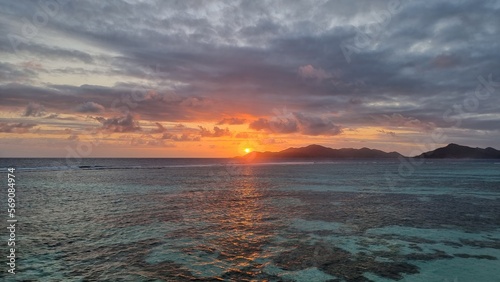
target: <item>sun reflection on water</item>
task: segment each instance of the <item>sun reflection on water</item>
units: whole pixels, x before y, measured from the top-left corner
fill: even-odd
[[[263,203],[263,195],[256,185],[251,166],[242,166],[240,172],[240,177],[231,177],[220,188],[200,193],[193,206],[197,218],[192,220],[206,222],[208,226],[202,236],[205,245],[212,246],[215,250],[219,259],[230,263],[232,269],[225,269],[229,272],[233,271],[248,274],[255,268],[260,266],[255,260],[265,257],[263,247],[267,244],[275,229],[264,219],[270,215]]]

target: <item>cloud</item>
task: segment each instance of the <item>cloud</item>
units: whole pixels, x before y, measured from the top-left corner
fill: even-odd
[[[59,118],[59,114],[55,113],[53,113],[45,117],[45,119],[55,119]]]
[[[386,135],[390,135],[392,137],[396,137],[396,133],[392,131],[378,130],[376,131]]]
[[[386,126],[395,127],[400,127],[411,128],[416,129],[420,131],[427,132],[434,130],[436,127],[435,123],[431,122],[424,122],[418,119],[410,117],[406,117],[400,114],[395,113],[391,115],[383,115],[374,118],[382,124]]]
[[[258,142],[261,145],[268,145],[277,144],[281,144],[288,143],[284,140],[272,138],[266,138],[264,139],[259,139]]]
[[[240,132],[235,135],[235,138],[242,138],[242,139],[257,138],[258,136],[258,134],[251,132]]]
[[[276,118],[271,120],[264,118],[259,118],[249,124],[249,128],[259,131],[261,130],[273,133],[294,133],[298,132],[298,125],[296,119],[286,118]]]
[[[362,99],[354,97],[355,98],[350,98],[349,101],[350,104],[355,105],[359,105],[363,103]]]
[[[66,120],[77,120],[77,118],[73,116],[65,116],[63,117],[59,115],[61,114],[56,113],[52,113],[44,117],[44,119],[49,119]]]
[[[103,117],[95,117],[95,119],[101,123],[104,130],[111,132],[119,132],[121,133],[126,132],[130,132],[141,131],[141,128],[138,123],[131,114],[126,114],[128,115],[122,116],[109,118],[107,119]]]
[[[81,104],[76,107],[76,111],[78,112],[85,113],[97,113],[104,112],[105,109],[104,106],[94,102],[86,102],[82,104]]]
[[[29,117],[27,116],[38,117],[43,116],[45,113],[45,108],[44,106],[37,103],[31,102],[30,102],[26,108],[23,114],[23,116]]]
[[[161,124],[157,122],[155,122],[155,124],[157,128],[153,129],[150,133],[162,133],[167,131],[167,129]]]
[[[7,63],[0,62],[0,78],[2,81],[25,82],[32,82],[37,76],[39,70],[31,68],[24,66],[24,64],[18,65]]]
[[[315,79],[319,81],[320,81],[334,77],[331,74],[320,68],[315,68],[311,65],[306,65],[298,68],[298,73],[300,77],[304,78]]]
[[[25,133],[29,132],[29,128],[30,129],[37,125],[38,124],[22,123],[0,123],[0,132],[3,133]]]
[[[293,113],[298,122],[300,129],[301,133],[305,135],[337,135],[342,133],[342,127],[335,124],[331,118],[325,118],[317,116],[307,115],[300,113]]]
[[[187,133],[183,133],[179,135],[174,134],[170,133],[164,133],[161,139],[165,139],[175,141],[181,142],[186,141],[200,141],[201,139],[201,137],[199,136]]]
[[[240,125],[245,123],[246,121],[246,119],[240,118],[236,118],[232,117],[234,118],[225,118],[218,122],[217,125],[222,125],[226,124],[231,125]]]
[[[183,100],[180,104],[181,106],[194,107],[203,107],[211,104],[210,103],[208,100],[201,98],[195,97],[191,97]]]
[[[44,69],[41,63],[37,61],[31,60],[23,62],[20,64],[23,68],[33,70],[37,70],[39,71],[44,70]]]
[[[159,139],[151,139],[147,137],[149,136],[142,136],[139,138],[131,138],[129,142],[131,146],[143,146],[162,147],[175,147],[175,145],[171,143],[167,143],[165,140]]]
[[[327,118],[300,113],[296,112],[290,117],[279,118],[277,117],[271,119],[261,118],[249,124],[249,128],[259,131],[262,130],[271,133],[283,134],[292,133],[300,133],[304,135],[310,135],[314,136],[319,135],[326,135],[328,136],[342,134],[342,127],[335,124],[331,118]]]
[[[201,126],[199,126],[200,132],[201,137],[216,137],[231,136],[231,133],[228,128],[223,129],[216,126],[214,127],[214,131],[212,132],[209,130]]]
[[[450,68],[458,65],[459,63],[459,59],[451,55],[447,55],[441,54],[443,55],[439,55],[432,59],[431,64],[433,67],[440,68]]]
[[[67,140],[76,141],[74,140],[79,140],[79,136],[78,135],[73,133],[74,134],[71,134],[67,139]]]
[[[21,49],[22,51],[31,53],[32,55],[36,55],[37,59],[43,58],[51,60],[58,60],[65,59],[66,61],[81,62],[88,64],[91,64],[95,59],[88,53],[82,51],[76,50],[66,49],[55,46],[50,46],[32,41],[31,40],[30,44],[23,45]]]

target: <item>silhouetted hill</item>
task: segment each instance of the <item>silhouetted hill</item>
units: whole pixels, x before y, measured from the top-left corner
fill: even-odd
[[[317,160],[340,159],[360,159],[383,158],[387,159],[390,158],[397,158],[401,156],[401,154],[394,152],[388,153],[378,150],[366,148],[358,149],[347,148],[341,149],[334,149],[318,145],[308,145],[310,146],[298,148],[290,148],[277,152],[251,152],[242,157],[236,157],[239,159],[245,161],[260,161],[267,160],[277,161],[300,160]]]
[[[430,158],[435,159],[441,159],[448,158],[457,159],[461,158],[480,159],[500,159],[500,151],[493,148],[489,147],[485,149],[479,148],[474,148],[466,146],[463,146],[451,143],[445,147],[439,148],[435,150],[424,153],[416,157]]]

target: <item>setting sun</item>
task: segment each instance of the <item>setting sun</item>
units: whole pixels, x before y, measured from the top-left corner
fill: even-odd
[[[246,148],[244,149],[245,153],[250,153],[252,150],[250,148]]]

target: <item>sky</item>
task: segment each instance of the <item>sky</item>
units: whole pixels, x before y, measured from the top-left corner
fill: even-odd
[[[398,1],[332,1],[328,0],[304,1],[76,1],[68,0],[16,1],[0,0],[0,157],[231,157],[244,154],[245,150],[272,151],[315,144],[336,148],[371,148],[413,155],[452,143],[478,147],[500,147],[500,1]]]

